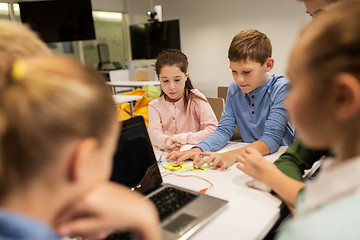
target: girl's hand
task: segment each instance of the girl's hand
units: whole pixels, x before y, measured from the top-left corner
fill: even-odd
[[[172,137],[169,137],[165,139],[165,145],[164,147],[166,152],[171,153],[169,152],[175,151],[179,151],[182,146],[182,145],[179,141]]]
[[[237,161],[241,163],[237,165],[237,169],[238,168],[245,173],[251,177],[259,181],[266,183],[267,176],[271,176],[274,171],[277,170],[276,166],[265,159],[259,152],[254,149],[250,147],[246,147],[244,152],[241,155],[237,156]]]
[[[156,210],[152,203],[144,198],[141,194],[131,191],[125,187],[114,183],[107,182],[99,184],[88,192],[81,198],[76,200],[72,206],[65,210],[60,218],[58,231],[61,236],[79,236],[87,238],[103,238],[113,232],[121,230],[134,229],[139,231],[142,235],[144,239],[156,240],[161,238],[158,215]]]
[[[201,159],[201,157],[200,153],[202,152],[200,148],[196,148],[197,147],[184,151],[175,151],[166,156],[166,158],[167,162],[176,161],[175,166],[186,160],[193,160],[193,164],[197,164]]]

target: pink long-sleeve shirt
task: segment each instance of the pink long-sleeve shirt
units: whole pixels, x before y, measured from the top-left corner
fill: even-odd
[[[217,119],[210,105],[207,101],[201,100],[207,98],[198,90],[193,88],[192,92],[203,99],[194,96],[189,99],[187,109],[185,109],[183,98],[176,102],[169,102],[165,100],[164,95],[151,101],[148,105],[149,122],[148,131],[153,146],[162,150],[164,149],[165,139],[169,136],[164,133],[169,132],[173,134],[173,137],[183,144],[196,144],[207,138],[217,127],[218,123]]]

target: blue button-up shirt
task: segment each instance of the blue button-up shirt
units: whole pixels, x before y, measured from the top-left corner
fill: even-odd
[[[8,211],[4,209],[0,208],[0,240],[59,240],[61,239],[51,228],[43,223],[26,217],[20,214]]]
[[[203,151],[217,151],[224,147],[231,137],[237,124],[241,136],[244,142],[251,143],[259,140],[264,142],[269,148],[271,153],[276,152],[280,145],[289,145],[293,142],[294,134],[293,128],[288,118],[288,115],[283,103],[288,91],[288,80],[281,76],[272,75],[268,79],[262,86],[249,93],[242,92],[239,86],[234,82],[231,83],[228,90],[226,103],[220,121],[216,130],[205,140],[195,146],[199,148]]]

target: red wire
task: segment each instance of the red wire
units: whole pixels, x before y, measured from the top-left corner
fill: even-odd
[[[209,189],[214,186],[213,183],[206,179],[202,177],[194,175],[181,175],[173,173],[168,173],[166,174],[165,174],[161,177],[165,177],[171,175],[172,175],[180,177],[191,177],[198,178],[205,181],[210,184],[210,187],[199,190],[200,193],[204,193]]]

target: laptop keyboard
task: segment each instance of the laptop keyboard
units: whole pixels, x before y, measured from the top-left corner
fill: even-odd
[[[162,220],[178,209],[184,206],[193,200],[197,197],[197,195],[187,192],[171,187],[165,187],[165,188],[148,199],[154,202],[158,211],[160,220]],[[114,233],[109,236],[104,240],[127,240],[138,239],[137,232],[126,232],[124,233]]]
[[[153,201],[156,206],[157,209],[159,214],[160,220],[161,221],[178,209],[179,209],[187,204],[193,200],[197,197],[197,195],[187,192],[175,188],[169,187],[167,187],[162,190],[149,198],[149,199]]]

